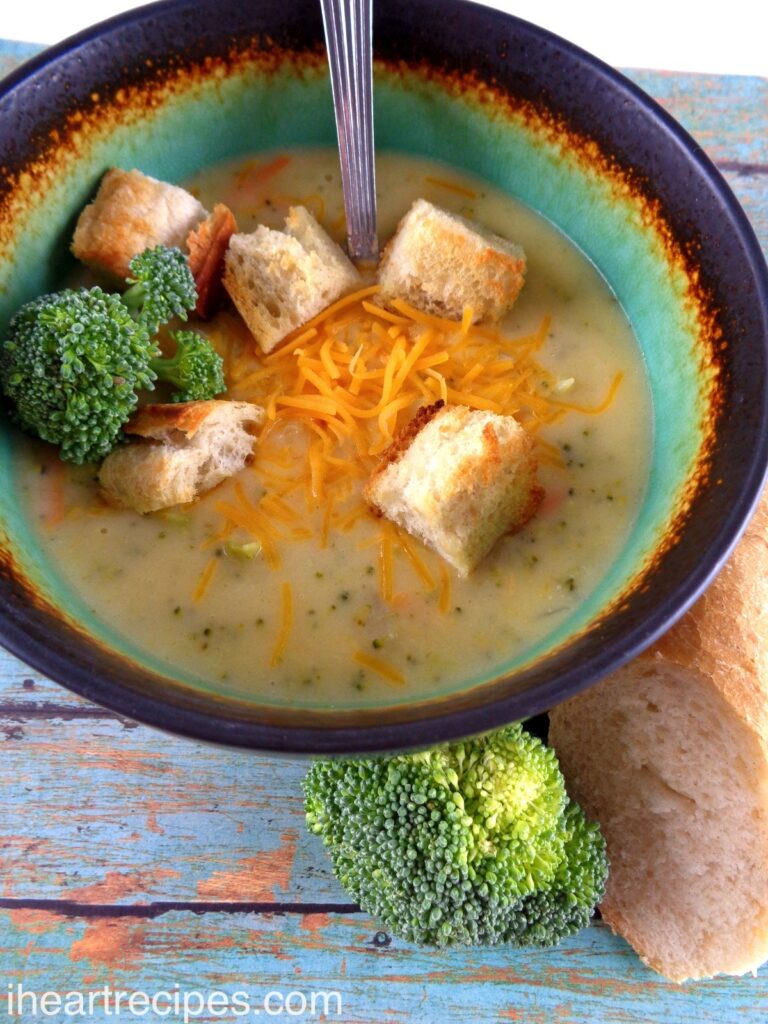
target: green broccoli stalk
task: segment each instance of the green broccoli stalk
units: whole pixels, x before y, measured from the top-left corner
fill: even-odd
[[[68,290],[41,297],[23,306],[10,321],[9,337],[0,348],[0,386],[14,406],[14,417],[22,429],[59,446],[62,459],[77,463],[95,461],[107,454],[115,445],[122,426],[136,406],[138,388],[152,388],[155,375],[149,364],[154,347],[144,325],[135,321],[117,295],[108,294],[97,288]]]
[[[182,252],[160,247],[142,253],[131,261],[132,285],[123,296],[106,293],[97,287],[52,293],[27,303],[12,317],[6,339],[0,342],[0,388],[11,403],[13,416],[22,429],[60,447],[61,459],[77,463],[97,461],[107,455],[120,438],[121,429],[137,405],[138,389],[153,389],[158,372],[166,373],[177,391],[174,401],[212,398],[225,389],[220,358],[205,339],[188,331],[176,333],[177,355],[164,361],[153,337],[160,323],[185,314],[195,303],[195,285]]]
[[[304,782],[307,825],[327,846],[338,879],[356,901],[397,936],[424,945],[553,945],[587,923],[601,894],[608,870],[604,844],[597,827],[587,824],[580,809],[569,800],[554,752],[517,725],[471,741],[442,746],[426,752],[358,761],[346,759],[313,762]]]
[[[196,306],[197,294],[194,279],[184,255],[179,249],[159,246],[145,250],[129,262],[130,276],[126,279],[130,287],[122,294],[122,301],[137,319],[145,325],[150,335],[154,336],[161,325],[176,317],[186,320],[189,312]]]
[[[157,357],[151,360],[150,366],[159,379],[171,384],[175,390],[172,398],[174,402],[182,402],[209,399],[225,390],[225,384],[222,359],[205,338],[193,331],[177,331],[170,334],[176,345],[176,350],[173,356],[167,358]]]

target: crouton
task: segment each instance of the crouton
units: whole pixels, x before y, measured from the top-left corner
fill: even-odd
[[[457,215],[437,207],[423,199],[417,199],[401,221],[395,234],[385,248],[379,269],[380,299],[384,301],[399,298],[424,311],[451,320],[461,320],[465,306],[472,308],[472,322],[499,320],[511,308],[523,285],[526,262],[522,248]]]
[[[392,520],[433,549],[464,577],[481,561],[503,534],[521,528],[535,513],[544,493],[537,483],[532,439],[513,417],[438,402],[419,411],[384,454],[364,489],[364,496],[376,513]]]
[[[128,277],[130,260],[145,249],[161,245],[180,248],[184,252],[188,235],[208,214],[196,198],[182,188],[156,180],[136,170],[126,171],[114,168],[105,173],[93,202],[83,209],[77,222],[71,249],[77,258],[99,270],[104,270],[121,278]]]
[[[350,260],[303,206],[289,209],[285,231],[276,231],[261,225],[252,234],[233,234],[225,260],[224,286],[264,354],[270,352],[292,331],[304,324],[337,299],[360,284],[360,276]]]
[[[244,467],[251,456],[254,440],[253,432],[264,420],[264,410],[249,403],[213,400],[186,403],[149,405],[137,411],[123,429],[146,440],[118,447],[104,460],[99,473],[99,481],[103,495],[110,504],[144,513],[192,501]]]
[[[224,297],[223,279],[225,254],[232,236],[238,229],[232,211],[223,204],[216,204],[212,214],[189,234],[187,241],[189,267],[193,275],[198,296],[195,311],[202,319],[209,319]]]

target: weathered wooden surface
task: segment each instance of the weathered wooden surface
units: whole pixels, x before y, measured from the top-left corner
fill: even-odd
[[[7,1005],[7,986],[22,983],[28,992],[87,993],[107,985],[130,992],[249,992],[256,1008],[267,992],[339,993],[325,1017],[307,1011],[301,1018],[384,1024],[390,1022],[518,1021],[527,1024],[575,1024],[579,1022],[759,1022],[768,1016],[768,972],[755,978],[725,979],[683,987],[666,983],[644,968],[626,944],[599,923],[554,951],[512,953],[504,949],[439,953],[418,950],[378,932],[374,922],[354,909],[332,876],[320,845],[302,827],[300,782],[304,764],[214,748],[153,732],[87,703],[32,672],[0,650],[0,979],[0,1020],[14,1020]],[[640,85],[660,99],[702,143],[729,180],[768,253],[768,83],[759,80],[631,72]],[[97,1003],[85,1017],[27,1015],[26,1020],[86,1019],[101,1024],[116,1018]],[[0,73],[27,50],[0,49]],[[189,1019],[235,1021],[233,1009],[225,1013],[202,1012]],[[144,1020],[183,1019],[148,1015]]]
[[[250,990],[255,1000],[271,990],[286,993],[339,992],[342,1013],[325,1018],[368,1024],[415,1022],[450,1024],[497,1021],[530,1024],[570,1024],[578,1022],[678,1022],[682,1024],[725,1024],[764,1020],[768,1010],[767,991],[741,981],[711,981],[689,989],[653,981],[628,947],[617,948],[600,925],[565,943],[558,952],[521,952],[513,955],[503,950],[441,954],[413,949],[394,941],[387,945],[364,916],[320,913],[302,914],[205,913],[171,910],[157,918],[109,916],[71,918],[39,910],[9,911],[0,942],[0,968],[5,978],[11,978],[23,960],[28,990],[89,991],[106,985],[153,993],[178,984],[183,991]],[[200,1020],[217,1019],[206,1013]]]
[[[720,171],[744,209],[756,233],[764,254],[768,257],[768,79],[749,77],[682,74],[657,71],[629,70],[625,73],[638,85],[657,100],[693,136]]]

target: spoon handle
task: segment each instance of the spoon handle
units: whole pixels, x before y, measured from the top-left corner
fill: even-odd
[[[372,0],[321,0],[327,48],[330,66],[333,98],[339,147],[343,194],[347,225],[349,255],[356,261],[375,261],[379,253],[376,229],[376,203],[372,91]]]

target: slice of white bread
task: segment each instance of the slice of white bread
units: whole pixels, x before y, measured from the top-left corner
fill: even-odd
[[[606,838],[611,868],[601,914],[611,927],[629,941],[648,965],[674,981],[754,971],[768,958],[768,497],[764,497],[757,513],[730,561],[691,611],[650,651],[551,712],[550,741],[558,753],[571,795],[582,804],[588,816],[599,821]]]
[[[261,224],[253,233],[232,235],[225,259],[224,285],[246,324],[264,353],[272,351],[290,332],[303,325],[337,299],[360,285],[360,276],[351,261],[303,206],[291,208],[285,222],[285,231],[276,231]]]
[[[532,439],[513,417],[438,402],[420,410],[384,453],[363,492],[373,510],[397,523],[443,557],[463,575],[470,573],[503,534],[522,527],[534,514],[544,493],[537,483]]]
[[[424,311],[452,320],[461,320],[465,306],[471,308],[473,322],[498,320],[511,308],[523,285],[526,262],[523,248],[457,215],[437,207],[423,199],[417,199],[401,221],[395,234],[385,248],[379,269],[380,297],[384,301],[399,298]]]
[[[186,250],[186,241],[190,232],[207,217],[207,212],[197,199],[184,189],[155,179],[136,170],[126,171],[114,168],[105,173],[93,202],[83,209],[77,222],[71,249],[77,258],[90,265],[122,278],[128,276],[130,259],[147,248],[163,245]]]
[[[124,430],[147,440],[117,447],[104,461],[98,474],[103,495],[109,503],[144,513],[192,501],[244,467],[252,454],[255,430],[264,420],[264,410],[249,403],[213,400],[186,403],[149,405],[139,410],[127,423]]]

